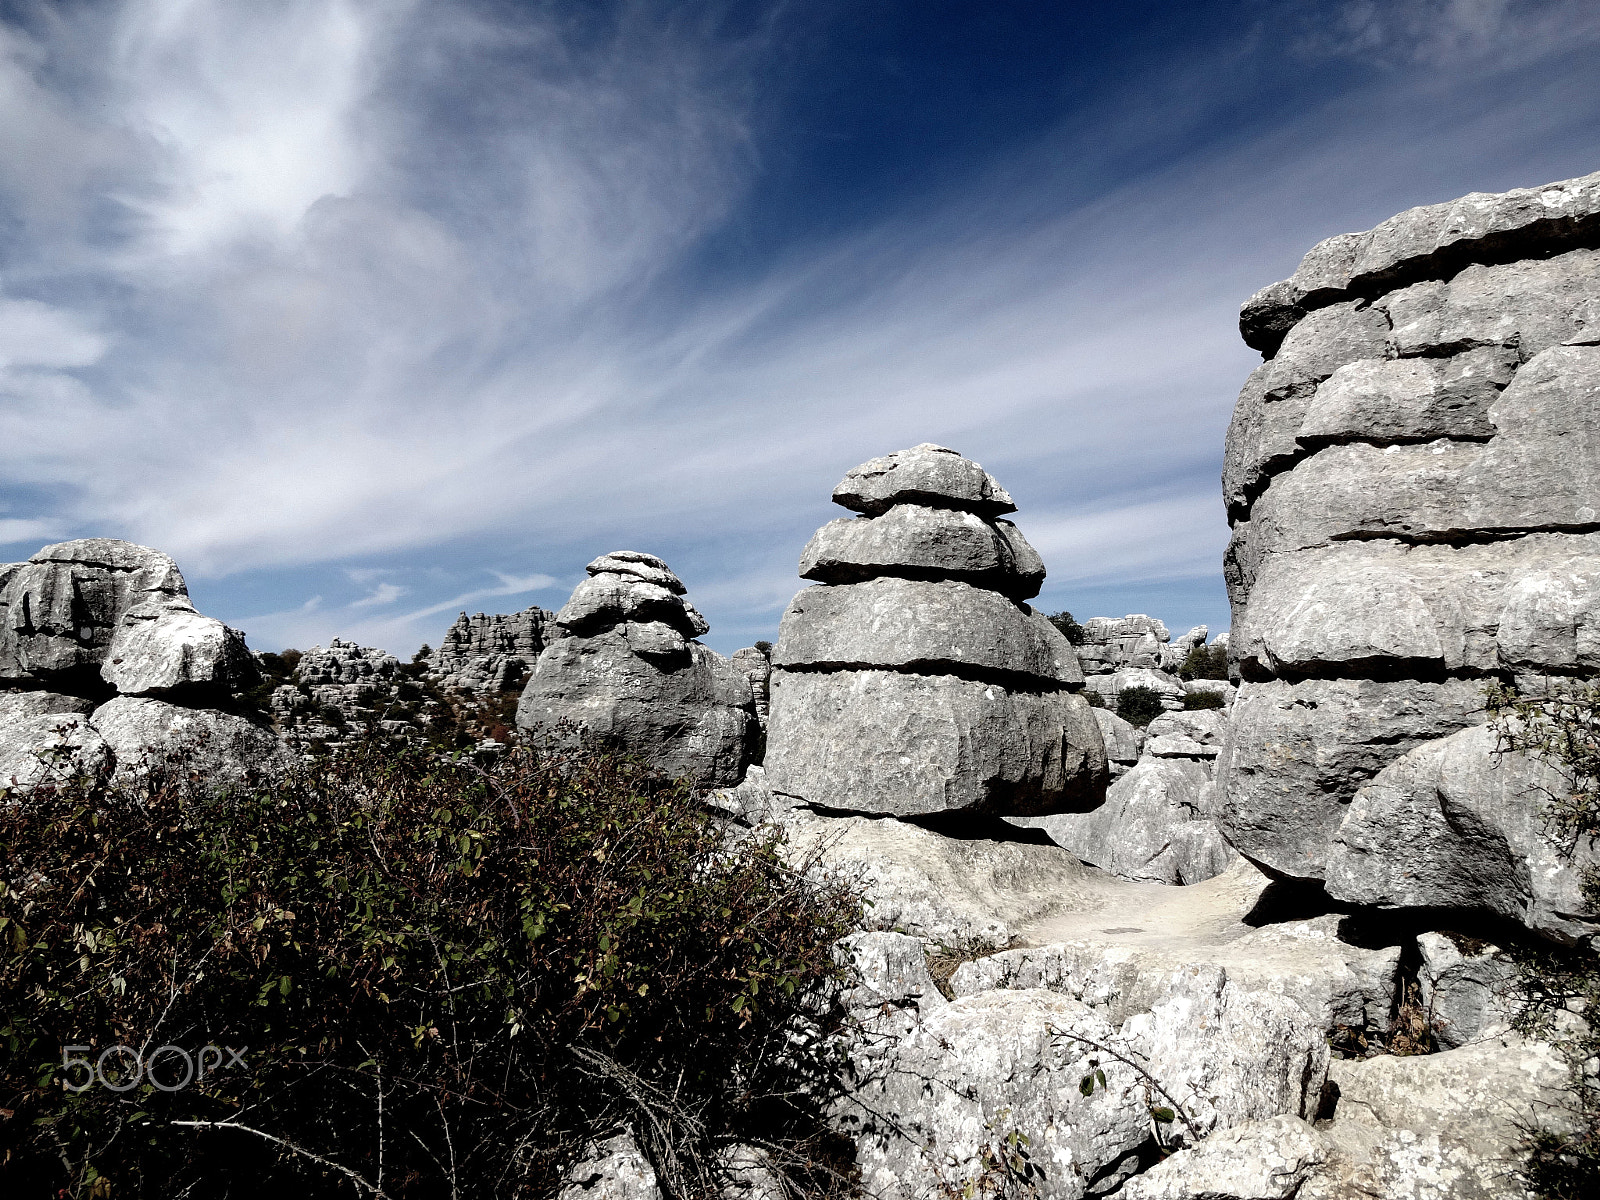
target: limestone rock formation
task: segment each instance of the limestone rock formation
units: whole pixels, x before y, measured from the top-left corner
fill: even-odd
[[[772,672],[770,649],[763,649],[759,646],[742,648],[734,653],[731,660],[735,667],[742,671],[750,681],[756,718],[763,735],[766,729],[770,706],[770,680]]]
[[[294,682],[274,688],[269,701],[273,716],[287,741],[301,751],[347,748],[372,734],[405,735],[418,733],[429,703],[408,683],[398,659],[388,652],[334,637],[325,648],[317,646],[303,653],[295,667]]]
[[[1449,887],[1442,872],[1423,869],[1433,888],[1408,882],[1419,851],[1406,842],[1376,845],[1374,820],[1394,831],[1400,795],[1388,782],[1370,794],[1359,819],[1349,807],[1359,791],[1395,761],[1484,720],[1480,691],[1484,677],[1528,679],[1600,668],[1600,511],[1594,499],[1600,479],[1600,180],[1597,176],[1410,210],[1366,233],[1340,235],[1314,247],[1292,279],[1265,289],[1244,306],[1240,330],[1267,357],[1242,390],[1227,439],[1223,487],[1234,532],[1224,565],[1235,617],[1230,654],[1242,680],[1219,769],[1224,831],[1241,851],[1271,871],[1307,880],[1327,879],[1342,824],[1353,819],[1338,887],[1353,900],[1423,906],[1454,903],[1465,878],[1533,871],[1531,844],[1469,838],[1454,845]],[[1554,932],[1531,894],[1488,902]],[[1418,759],[1406,801],[1420,816]]]
[[[1365,905],[1387,907],[1448,907],[1509,918],[1560,942],[1585,942],[1600,932],[1600,918],[1588,916],[1581,885],[1585,870],[1600,866],[1600,854],[1581,840],[1569,856],[1544,830],[1539,801],[1546,795],[1561,794],[1568,784],[1553,766],[1520,754],[1497,754],[1495,733],[1483,725],[1417,747],[1388,765],[1358,791],[1332,841],[1326,869],[1327,890],[1335,897]]]
[[[752,686],[745,672],[694,639],[710,627],[684,596],[684,585],[659,558],[636,551],[621,551],[600,557],[586,567],[589,573],[554,619],[551,639],[541,654],[518,703],[517,726],[562,745],[593,741],[636,754],[667,774],[689,776],[707,787],[730,787],[741,781],[758,730]]]
[[[521,688],[548,640],[547,630],[555,615],[536,605],[514,614],[460,614],[428,661],[434,681],[439,687],[488,696]]]
[[[146,547],[110,539],[82,539],[45,547],[24,563],[0,565],[0,688],[0,788],[28,789],[75,772],[129,775],[150,759],[181,749],[215,782],[226,785],[257,774],[281,771],[288,762],[280,739],[262,725],[225,710],[261,678],[242,634],[194,610],[182,575],[171,557]]]
[[[1091,806],[1100,800],[1108,773],[1102,737],[1084,697],[1078,659],[1062,633],[1022,601],[1037,593],[1044,567],[1018,530],[996,514],[1015,510],[1010,498],[980,466],[943,447],[926,444],[867,462],[849,473],[833,494],[836,501],[868,515],[825,525],[804,552],[801,574],[824,582],[799,593],[783,617],[773,661],[766,771],[773,793],[828,809],[917,817],[949,811],[1022,815]]]
[[[242,634],[196,612],[188,599],[187,585],[173,560],[155,550],[113,539],[82,539],[45,547],[24,563],[0,566],[0,686],[56,689],[83,695],[152,695],[199,700],[220,699],[254,684],[259,679]]]
[[[1111,674],[1126,669],[1152,669],[1170,673],[1176,671],[1193,648],[1205,644],[1210,632],[1206,626],[1197,626],[1173,640],[1165,623],[1143,614],[1130,614],[1121,618],[1094,617],[1083,623],[1083,641],[1077,648],[1085,675]]]

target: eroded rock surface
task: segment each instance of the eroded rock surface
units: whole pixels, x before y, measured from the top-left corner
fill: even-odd
[[[1600,301],[1600,174],[1546,186],[1410,210],[1365,233],[1341,235],[1315,246],[1291,280],[1265,289],[1244,306],[1240,329],[1268,360],[1244,384],[1229,432],[1223,484],[1234,534],[1224,563],[1234,614],[1231,656],[1243,679],[1220,767],[1223,831],[1242,852],[1273,871],[1308,880],[1324,880],[1351,801],[1387,767],[1486,719],[1480,704],[1484,681],[1593,671],[1600,662],[1594,615],[1600,611]],[[1365,863],[1341,891],[1407,907],[1454,903],[1417,841],[1361,842],[1360,823],[1379,819],[1374,792],[1351,831]],[[1541,874],[1544,851],[1528,839],[1468,836],[1451,844],[1452,879]],[[1518,917],[1549,933],[1557,927],[1530,898]],[[1432,879],[1437,886],[1379,884],[1379,877]],[[1502,897],[1487,905],[1502,914],[1517,906]]]
[[[746,672],[694,639],[710,627],[684,596],[684,585],[659,558],[636,551],[620,551],[598,558],[588,566],[589,575],[553,620],[554,636],[539,657],[517,706],[517,725],[556,744],[596,743],[638,755],[667,774],[690,777],[711,788],[738,785],[750,761],[758,729],[751,679]]]
[[[441,687],[483,695],[496,695],[523,686],[547,640],[547,630],[555,615],[535,605],[514,614],[460,614],[428,661],[435,681]]]
[[[953,811],[995,815],[1040,813],[1093,806],[1102,798],[1109,773],[1100,729],[1081,693],[1083,677],[1074,649],[1052,624],[1022,601],[1038,592],[1044,566],[1016,528],[996,515],[1015,509],[1008,495],[980,466],[943,447],[924,445],[868,462],[850,472],[833,494],[836,501],[867,516],[832,522],[817,533],[802,558],[801,575],[825,581],[798,594],[783,617],[774,655],[766,759],[766,780],[776,795],[824,809],[917,817]]]

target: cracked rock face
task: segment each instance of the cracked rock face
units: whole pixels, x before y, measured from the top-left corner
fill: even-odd
[[[149,548],[110,539],[82,539],[44,547],[25,563],[0,565],[0,685],[33,689],[53,687],[83,695],[114,693],[195,699],[218,698],[253,685],[259,677],[241,633],[197,612],[189,602],[186,584],[173,559]]]
[[[1007,492],[978,465],[945,448],[926,444],[870,461],[850,472],[834,493],[834,501],[867,515],[825,525],[806,548],[800,574],[823,582],[798,594],[783,617],[773,659],[766,764],[769,787],[779,796],[829,809],[907,817],[958,811],[999,815],[1030,815],[1094,806],[1103,798],[1108,772],[1101,730],[1081,693],[1083,675],[1074,649],[1056,628],[1023,601],[1039,591],[1044,565],[1014,525],[996,516],[1015,509]]]
[[[461,613],[430,658],[430,669],[440,687],[481,695],[494,695],[522,686],[547,641],[547,630],[555,615],[536,605],[515,614]]]
[[[560,744],[596,743],[637,755],[671,776],[687,776],[708,787],[731,787],[741,780],[759,729],[750,674],[694,639],[710,627],[684,596],[685,586],[658,557],[634,551],[619,551],[598,558],[587,567],[589,574],[554,618],[549,642],[540,654],[517,706],[517,725]]]
[[[1422,907],[1457,902],[1436,872],[1414,869],[1422,840],[1372,841],[1368,823],[1397,821],[1394,785],[1367,798],[1358,821],[1351,801],[1385,769],[1430,743],[1483,723],[1483,679],[1594,671],[1600,659],[1600,211],[1599,175],[1408,211],[1366,233],[1342,235],[1314,247],[1292,279],[1265,289],[1244,306],[1240,329],[1268,360],[1245,382],[1228,435],[1222,486],[1234,532],[1224,563],[1234,617],[1230,654],[1243,680],[1218,766],[1223,831],[1240,851],[1275,874],[1323,881],[1346,819],[1362,858],[1342,887],[1365,902]],[[1517,832],[1498,831],[1450,850],[1458,878],[1503,868],[1525,875],[1537,853]],[[1531,894],[1488,906],[1557,933]],[[1402,786],[1409,796],[1434,787],[1421,777],[1459,752],[1440,748]],[[1380,880],[1425,880],[1396,889]]]

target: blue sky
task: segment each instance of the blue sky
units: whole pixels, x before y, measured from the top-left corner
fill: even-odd
[[[1600,7],[1587,0],[1457,0],[1051,3],[1035,0],[730,3],[469,0],[0,0],[0,562],[69,536],[125,536],[176,556],[200,608],[243,629],[261,650],[349,637],[407,655],[459,612],[559,606],[591,557],[616,548],[648,549],[675,566],[724,652],[774,634],[806,538],[829,518],[832,484],[860,460],[926,440],[955,447],[1000,477],[1050,572],[1040,604],[1085,616],[1147,611],[1176,626],[1226,627],[1218,472],[1231,403],[1256,358],[1236,337],[1237,305],[1326,235],[1370,226],[1401,208],[1600,170]]]

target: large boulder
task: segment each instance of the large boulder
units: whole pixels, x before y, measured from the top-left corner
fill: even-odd
[[[1322,879],[1329,845],[1358,789],[1395,757],[1416,746],[1482,720],[1484,696],[1479,680],[1393,681],[1353,678],[1244,683],[1231,711],[1228,736],[1217,761],[1216,778],[1223,792],[1217,820],[1231,844],[1267,870],[1289,878]]]
[[[1217,790],[1202,760],[1177,756],[1143,760],[1111,784],[1104,804],[1091,813],[1054,815],[1018,822],[1044,829],[1053,841],[1083,860],[1127,880],[1167,884],[1192,884],[1222,874],[1236,856],[1215,825]]]
[[[557,745],[594,744],[637,755],[658,769],[713,788],[738,785],[751,758],[759,730],[750,676],[693,638],[710,627],[683,595],[683,585],[659,558],[631,550],[605,555],[588,565],[589,575],[554,619],[555,637],[541,653],[517,705],[517,724]]]
[[[118,778],[130,779],[151,768],[181,763],[184,770],[202,778],[209,786],[221,788],[242,786],[281,774],[291,766],[293,760],[282,740],[271,730],[238,715],[214,710],[182,707],[155,698],[117,697],[96,708],[89,721],[114,757]]]
[[[1233,535],[1223,565],[1234,615],[1233,665],[1243,679],[1219,767],[1222,830],[1241,851],[1274,873],[1323,880],[1333,839],[1356,792],[1402,755],[1483,720],[1475,695],[1485,676],[1532,678],[1600,669],[1600,363],[1599,175],[1410,210],[1365,233],[1338,235],[1312,249],[1293,278],[1262,290],[1243,307],[1240,331],[1268,360],[1244,383],[1228,435],[1223,484]],[[1369,851],[1399,879],[1428,877],[1419,842],[1394,839]]]
[[[797,595],[783,618],[774,655],[765,768],[774,795],[825,809],[920,817],[946,813],[1022,815],[1091,808],[1101,800],[1109,774],[1102,735],[1081,692],[1083,677],[1074,649],[1053,625],[1021,600],[1038,592],[1044,566],[1016,529],[996,516],[1014,509],[1009,497],[980,466],[943,447],[923,445],[861,465],[836,488],[834,500],[867,516],[833,522],[818,532],[802,558],[801,575],[826,581]]]
[[[87,718],[94,704],[81,698],[46,692],[0,693],[0,791],[10,788],[25,792],[38,784],[79,774],[99,775],[111,765],[108,747]]]
[[[1600,919],[1590,914],[1583,895],[1583,874],[1600,864],[1600,856],[1585,841],[1568,848],[1546,831],[1543,814],[1547,796],[1564,793],[1569,784],[1553,766],[1519,753],[1497,753],[1497,734],[1487,726],[1476,726],[1416,747],[1387,766],[1357,792],[1332,842],[1326,868],[1326,887],[1333,897],[1364,905],[1400,908],[1453,908],[1507,918],[1559,942],[1587,942],[1600,932]]]
[[[172,558],[148,548],[113,539],[82,539],[45,547],[23,564],[13,564],[0,571],[0,684],[33,688],[53,688],[87,696],[102,696],[110,692],[192,699],[220,698],[253,685],[259,678],[241,634],[193,610],[183,578]]]

